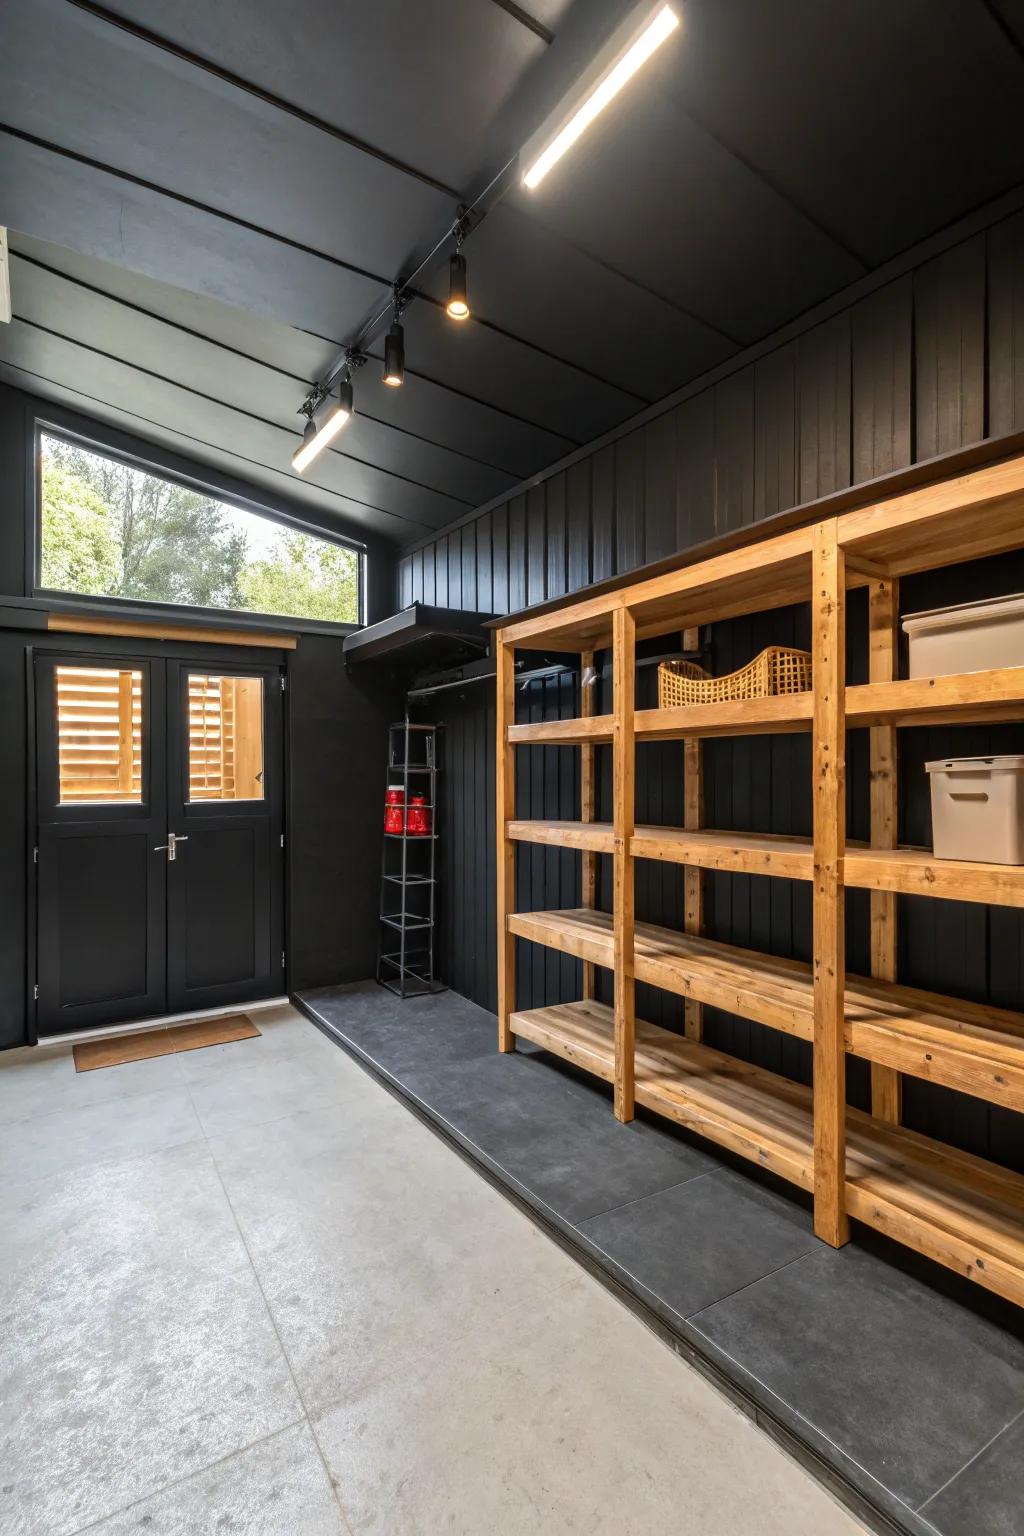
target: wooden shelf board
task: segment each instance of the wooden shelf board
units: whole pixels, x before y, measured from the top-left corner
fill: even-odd
[[[638,710],[635,717],[635,731],[638,741],[658,741],[761,734],[779,734],[809,731],[812,723],[813,694],[809,691],[803,694],[752,700],[736,700],[681,708]],[[610,714],[509,726],[508,741],[513,744],[596,745],[611,743],[614,719]]]
[[[1024,1015],[863,977],[848,975],[844,1008],[846,1049],[854,1055],[1018,1111],[1024,1111]],[[813,1038],[813,987],[811,966],[798,960],[767,955],[650,924],[636,923],[633,967],[636,979],[808,1041]],[[610,969],[613,962],[612,916],[594,909],[511,914],[508,925],[513,934]]]
[[[710,869],[809,880],[813,877],[813,846],[809,839],[773,834],[734,832],[715,829],[687,830],[675,826],[637,825],[631,843],[632,857],[653,859]]]
[[[608,715],[572,718],[508,726],[508,739],[510,744],[593,745],[608,743],[612,740],[612,716]]]
[[[875,849],[852,845],[847,848],[844,861],[844,878],[847,886],[947,899],[1019,907],[1024,906],[1024,866],[937,859],[931,850],[904,847],[893,850]]]
[[[846,1194],[849,1214],[1019,1304],[1024,1303],[1024,1177],[852,1110],[848,1112]],[[809,1191],[813,1188],[813,1135],[811,1090],[646,1022],[636,1020],[636,1102]],[[613,1014],[609,1007],[591,1000],[512,1014],[511,1030],[609,1082],[614,1080]]]
[[[914,726],[1024,719],[1024,667],[1006,668],[851,686],[846,689],[846,717],[848,726],[895,725]]]
[[[846,513],[839,518],[839,541],[847,552],[879,563],[895,576],[1021,548],[1021,530],[1024,525],[1024,460],[1019,456]]]
[[[574,849],[610,853],[614,851],[614,840],[613,829],[610,823],[563,821],[517,820],[506,823],[506,834],[511,840]]]

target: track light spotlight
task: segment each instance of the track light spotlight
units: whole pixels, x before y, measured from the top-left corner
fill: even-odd
[[[467,268],[466,261],[459,251],[450,257],[450,292],[446,310],[449,317],[461,322],[470,316],[467,285]]]
[[[393,387],[399,387],[404,383],[405,373],[404,330],[401,323],[402,301],[396,285],[393,302],[393,321],[385,340],[385,348],[383,384]]]
[[[302,442],[292,459],[292,467],[299,473],[303,472],[344,427],[352,415],[354,407],[352,382],[350,378],[345,378],[339,384],[336,395],[328,393],[318,405],[314,405],[310,411]]]

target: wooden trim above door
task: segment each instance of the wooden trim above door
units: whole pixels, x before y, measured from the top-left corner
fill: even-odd
[[[297,637],[291,633],[167,623],[162,621],[65,613],[49,613],[46,628],[50,631],[121,637],[194,642],[287,650],[297,649]]]

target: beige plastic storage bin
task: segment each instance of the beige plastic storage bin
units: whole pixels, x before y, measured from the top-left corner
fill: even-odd
[[[1024,665],[1024,593],[908,615],[901,625],[909,640],[909,678]]]
[[[1024,863],[1024,755],[933,760],[925,765],[930,778],[934,851],[937,858],[1018,865]]]

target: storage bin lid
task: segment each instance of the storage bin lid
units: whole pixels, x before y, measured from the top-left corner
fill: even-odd
[[[996,756],[951,758],[935,760],[926,763],[925,768],[928,773],[945,771],[968,772],[1024,772],[1024,754],[1008,754]]]
[[[967,624],[1003,620],[1024,615],[1024,594],[1011,594],[999,598],[987,599],[906,615],[902,622],[902,629],[909,635]]]

